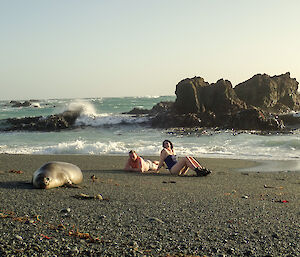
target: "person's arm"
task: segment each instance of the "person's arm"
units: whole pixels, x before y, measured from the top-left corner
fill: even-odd
[[[159,163],[157,169],[158,172],[163,165],[164,165],[164,161],[166,157],[167,153],[166,153],[165,149],[163,149],[160,154],[160,158]]]

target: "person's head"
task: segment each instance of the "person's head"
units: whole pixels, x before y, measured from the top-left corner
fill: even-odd
[[[132,151],[129,151],[129,155],[130,159],[132,159],[134,162],[136,160],[138,155],[136,153],[134,150],[130,150]]]
[[[173,149],[173,145],[171,141],[167,140],[164,140],[162,144],[163,148],[169,148]]]

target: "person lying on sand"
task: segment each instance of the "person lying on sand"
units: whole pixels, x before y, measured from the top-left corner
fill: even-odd
[[[187,171],[190,168],[195,171],[197,176],[206,176],[212,172],[201,166],[195,158],[187,156],[178,160],[176,156],[173,148],[173,144],[168,140],[164,140],[163,143],[163,148],[160,154],[160,159],[157,170],[158,171],[164,164],[165,163],[171,174],[182,175],[184,175]]]
[[[153,161],[149,160],[145,160],[141,157],[133,150],[132,149],[129,153],[129,157],[127,162],[124,168],[124,170],[129,171],[143,172],[142,173],[149,171],[157,171],[158,163],[158,161],[151,162]]]

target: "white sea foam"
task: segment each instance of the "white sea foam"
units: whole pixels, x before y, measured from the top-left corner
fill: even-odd
[[[184,138],[170,138],[175,146],[177,156],[184,156],[188,155],[202,157],[228,158],[241,159],[270,160],[299,160],[300,146],[299,140],[294,140],[282,139],[286,143],[282,143],[277,137],[270,138],[268,144],[258,137],[254,137],[248,136],[253,140],[249,140],[239,143],[244,139],[248,137],[244,135],[239,138],[232,136],[232,140],[226,140],[224,134],[216,136],[204,136],[204,138],[193,138],[189,141]],[[123,135],[124,131],[116,131],[115,139],[107,138],[99,133],[100,139],[96,140],[78,139],[62,141],[59,143],[53,143],[46,145],[33,145],[31,143],[13,146],[5,144],[0,145],[0,153],[21,154],[98,154],[119,155],[126,155],[132,148],[142,155],[151,155],[158,156],[161,149],[161,138],[156,139],[152,137],[146,138],[146,134],[133,139],[127,134]],[[43,136],[42,132],[41,134],[36,136]]]
[[[156,96],[146,95],[148,96],[144,96],[144,98],[156,99],[160,97],[161,96]],[[141,96],[140,98],[142,98]]]
[[[59,144],[47,147],[48,148],[41,149],[36,153],[41,154],[92,154],[90,155],[99,154],[109,154],[111,155],[118,154],[120,155],[128,153],[125,142],[114,142],[110,141],[106,142],[94,142],[96,143],[87,142],[83,140],[75,140],[77,141],[65,142]]]
[[[80,111],[81,115],[89,116],[92,117],[97,115],[96,111],[94,107],[89,101],[81,100],[76,100],[63,107],[63,109],[59,111],[61,112],[68,111]]]
[[[30,106],[34,108],[41,108],[41,106],[39,102],[32,102]]]

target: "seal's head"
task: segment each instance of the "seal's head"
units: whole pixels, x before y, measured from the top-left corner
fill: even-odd
[[[39,174],[36,179],[35,182],[37,188],[46,189],[47,189],[47,188],[49,185],[51,181],[50,177],[46,176],[43,174]]]

